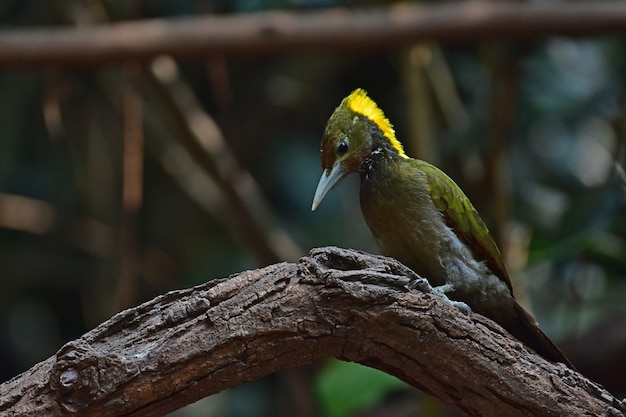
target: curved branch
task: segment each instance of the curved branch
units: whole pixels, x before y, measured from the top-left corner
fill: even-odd
[[[463,42],[492,38],[526,39],[549,35],[587,36],[622,33],[626,27],[626,9],[620,1],[589,1],[542,3],[465,1],[426,5],[399,3],[385,9],[353,11],[335,9],[304,13],[270,12],[231,16],[206,16],[165,20],[153,20],[119,23],[106,26],[31,30],[21,29],[0,31],[0,66],[91,65],[114,61],[148,59],[165,53],[173,56],[242,55],[321,51],[350,51],[410,44],[428,39]]]
[[[137,307],[123,311],[78,339],[63,346],[56,355],[0,386],[0,412],[4,415],[37,416],[58,416],[81,412],[80,416],[147,416],[162,415],[204,397],[285,368],[329,357],[336,357],[378,368],[432,394],[469,415],[549,416],[562,415],[624,415],[625,406],[601,387],[561,364],[551,364],[531,352],[491,321],[478,315],[467,317],[438,297],[431,294],[408,289],[418,276],[392,259],[336,248],[315,249],[298,263],[281,263],[210,282],[194,288],[167,293]]]

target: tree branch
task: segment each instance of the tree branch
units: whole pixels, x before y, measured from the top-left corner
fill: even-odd
[[[491,321],[478,315],[467,317],[435,295],[407,289],[418,276],[392,259],[336,248],[320,248],[296,263],[282,263],[216,280],[194,288],[170,292],[134,308],[121,312],[75,341],[69,342],[52,357],[0,386],[0,414],[11,416],[63,416],[80,412],[80,416],[152,416],[163,415],[203,397],[263,376],[280,369],[331,357],[357,362],[383,370],[461,410],[468,415],[506,415],[510,416],[599,415],[624,416],[625,406],[601,387],[561,364],[551,364],[531,352]]]
[[[206,16],[164,20],[151,20],[120,23],[103,26],[50,29],[16,29],[0,31],[0,66],[42,66],[92,65],[115,61],[146,59],[163,54],[175,56],[241,55],[320,51],[325,52],[350,51],[404,45],[430,39],[441,41],[469,42],[487,38],[527,39],[550,35],[585,36],[623,33],[626,28],[626,7],[619,1],[587,1],[544,3],[465,1],[430,5],[398,3],[385,9],[353,11],[334,9],[303,13],[271,12],[229,16]]]

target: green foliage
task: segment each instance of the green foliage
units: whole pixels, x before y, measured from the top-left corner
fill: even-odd
[[[318,374],[316,380],[316,389],[322,409],[323,415],[327,417],[347,417],[378,403],[393,391],[406,388],[406,384],[396,378],[377,370],[353,363],[331,359]]]

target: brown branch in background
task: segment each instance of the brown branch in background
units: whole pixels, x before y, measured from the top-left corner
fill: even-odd
[[[154,110],[156,98],[148,96],[143,103],[145,130],[145,144],[148,150],[162,167],[165,174],[169,175],[172,179],[199,209],[211,217],[223,223],[227,230],[236,228],[233,220],[223,214],[228,211],[225,207],[224,198],[216,184],[206,172],[200,168],[174,135],[169,131],[170,127],[164,122],[169,118]],[[125,88],[138,88],[134,85],[123,84],[127,81],[117,70],[100,70],[96,77],[99,94],[112,111],[121,118],[123,113],[122,102]]]
[[[280,225],[258,186],[248,171],[238,165],[215,123],[199,104],[192,91],[178,76],[176,63],[164,57],[161,62],[161,77],[174,77],[165,84],[147,71],[142,71],[134,88],[145,95],[144,109],[147,137],[146,144],[162,165],[166,173],[170,175],[202,210],[220,221],[225,221],[232,225],[244,243],[250,246],[261,264],[298,259],[303,253],[297,244]],[[98,75],[101,93],[108,103],[118,112],[123,112],[118,104],[124,92],[121,86],[124,80],[114,71],[101,71]]]
[[[207,77],[213,98],[216,104],[218,114],[220,115],[216,118],[223,132],[225,137],[232,137],[233,127],[232,111],[233,95],[231,86],[230,75],[228,67],[228,62],[223,56],[213,56],[206,59],[205,65]]]
[[[251,246],[260,262],[264,264],[296,259],[304,253],[285,231],[279,227],[279,223],[253,177],[238,164],[234,155],[227,145],[219,128],[198,102],[193,92],[178,75],[176,63],[169,58],[161,57],[153,62],[142,78],[142,87],[154,100],[156,111],[163,116],[175,136],[193,159],[212,179],[223,193],[229,209],[236,219],[239,232]]]
[[[138,265],[137,219],[142,204],[143,188],[144,140],[143,127],[143,108],[141,95],[130,84],[142,73],[139,64],[129,63],[124,67],[127,78],[122,99],[123,118],[122,189],[122,203],[120,221],[120,231],[119,259],[120,271],[113,301],[113,313],[134,305],[136,300]]]
[[[436,295],[406,289],[418,276],[395,260],[337,248],[320,248],[296,263],[283,263],[217,280],[190,289],[173,291],[118,314],[78,339],[65,345],[52,357],[0,386],[0,413],[8,415],[56,417],[71,414],[83,416],[160,416],[204,397],[258,378],[280,369],[331,357],[357,362],[383,370],[459,409],[468,416],[568,416],[589,415],[624,416],[625,405],[601,387],[562,364],[549,363],[526,348],[493,322],[477,314],[468,317]]]
[[[626,6],[620,1],[541,2],[499,2],[466,1],[423,5],[399,3],[384,9],[353,11],[334,9],[303,13],[271,12],[229,16],[204,16],[165,20],[136,21],[102,26],[50,29],[22,29],[4,30],[0,32],[0,67],[94,65],[108,62],[151,58],[163,54],[181,57],[216,55],[224,56],[300,52],[340,52],[405,45],[425,40],[434,40],[452,42],[467,42],[490,38],[530,39],[552,35],[582,36],[616,34],[626,32]]]
[[[410,154],[434,164],[438,163],[438,153],[433,140],[433,107],[432,92],[426,74],[427,68],[432,62],[432,44],[425,42],[413,46],[405,52],[402,62],[402,83],[406,98],[406,116],[408,131],[407,145]]]
[[[449,66],[439,44],[432,42],[423,42],[409,48],[402,67],[403,87],[407,96],[407,121],[410,139],[409,144],[412,148],[414,155],[436,165],[439,159],[437,146],[434,146],[433,134],[433,114],[438,111],[450,131],[460,133],[468,129],[470,121],[461,99]]]
[[[34,234],[48,234],[58,220],[58,214],[52,205],[44,201],[18,195],[5,193],[0,193],[0,228],[10,229],[23,231]]]
[[[432,89],[434,98],[437,104],[438,109],[449,130],[456,133],[462,133],[469,129],[471,121],[463,102],[451,69],[445,57],[440,44],[430,43],[430,64],[424,68]]]
[[[504,44],[490,43],[483,47],[487,66],[491,68],[492,87],[491,96],[491,111],[488,153],[486,161],[485,178],[486,201],[490,201],[487,210],[493,222],[492,233],[506,258],[508,251],[508,241],[506,232],[511,216],[510,192],[508,157],[510,153],[511,136],[514,131],[515,117],[517,113],[519,88],[518,61],[518,53],[513,47],[510,51]]]

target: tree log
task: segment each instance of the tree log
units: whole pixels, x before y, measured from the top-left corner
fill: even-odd
[[[395,376],[471,416],[583,416],[625,416],[625,404],[598,385],[562,364],[552,364],[530,351],[492,321],[477,314],[467,316],[436,295],[419,290],[420,277],[394,259],[331,247],[316,249],[297,263],[280,263],[257,270],[248,271],[188,289],[173,291],[136,307],[121,312],[78,339],[67,343],[52,357],[0,386],[0,416],[161,416],[204,397],[286,368],[333,356],[377,368]]]

